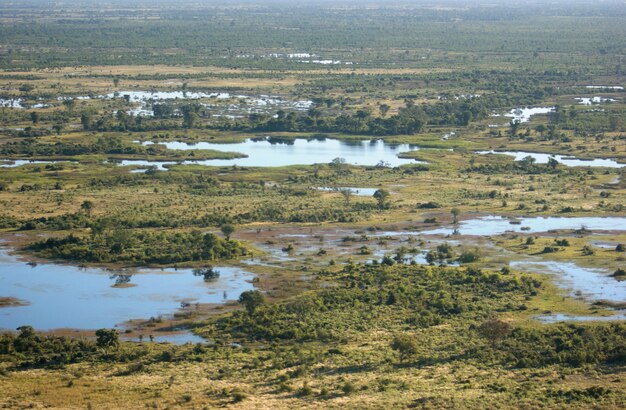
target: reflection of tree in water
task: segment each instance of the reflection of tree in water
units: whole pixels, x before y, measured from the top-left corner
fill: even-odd
[[[131,282],[132,274],[122,273],[115,273],[110,276],[110,279],[115,280],[115,286],[125,285]]]

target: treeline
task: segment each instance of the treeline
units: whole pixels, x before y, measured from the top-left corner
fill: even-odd
[[[45,258],[102,263],[159,264],[167,264],[200,261],[209,261],[234,258],[248,254],[248,249],[236,240],[224,240],[211,233],[203,234],[197,230],[188,233],[154,232],[135,231],[117,228],[100,232],[92,230],[92,236],[77,236],[73,234],[60,238],[50,238],[30,244],[26,249],[32,251]]]
[[[31,139],[27,139],[9,142],[0,145],[0,155],[6,156],[15,155],[38,156],[69,156],[91,154],[135,154],[144,155],[156,154],[163,150],[156,146],[151,146],[145,147],[138,144],[130,144],[126,143],[118,136],[100,136],[92,143],[76,143],[60,141],[53,144],[43,144]]]
[[[247,124],[235,122],[232,127],[239,130],[252,131],[333,132],[382,136],[386,135],[415,134],[421,132],[426,125],[448,125],[465,126],[474,120],[484,118],[489,112],[479,99],[472,99],[460,102],[447,102],[438,104],[422,105],[414,105],[410,100],[396,115],[375,117],[369,111],[359,110],[354,114],[343,113],[337,116],[325,115],[322,110],[314,109],[310,110],[305,114],[278,112],[276,117],[257,115],[250,116]]]
[[[250,132],[324,132],[384,136],[389,135],[414,134],[421,132],[426,125],[443,126],[466,126],[472,121],[484,118],[489,115],[489,109],[482,100],[474,98],[461,101],[443,102],[438,104],[416,105],[408,100],[405,107],[401,108],[397,114],[386,117],[386,115],[376,116],[366,110],[359,110],[353,114],[343,111],[339,112],[313,108],[304,113],[279,111],[275,115],[265,114],[251,114],[243,119],[212,118],[210,110],[199,104],[178,105],[165,103],[153,104],[154,118],[129,115],[120,110],[115,116],[109,114],[95,119],[92,114],[84,113],[81,119],[84,129],[91,131],[148,131],[187,128],[206,128],[222,130],[232,130]],[[182,121],[173,119],[182,117]]]

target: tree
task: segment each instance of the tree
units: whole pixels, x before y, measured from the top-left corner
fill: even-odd
[[[89,216],[91,216],[91,213],[93,209],[94,205],[92,201],[86,200],[81,205],[81,209]]]
[[[52,125],[52,129],[57,133],[55,134],[60,135],[62,130],[63,130],[63,125],[59,123]]]
[[[193,128],[194,125],[198,117],[199,106],[195,105],[187,105],[180,107],[183,115],[183,128]]]
[[[69,112],[72,112],[75,105],[75,100],[70,98],[71,99],[67,99],[63,100],[63,104]]]
[[[34,111],[30,113],[31,120],[33,124],[37,124],[39,120],[39,114],[36,112]]]
[[[381,104],[379,107],[379,110],[381,117],[385,118],[387,114],[391,107],[389,105],[385,104]]]
[[[544,124],[540,124],[535,127],[535,131],[539,133],[542,137],[545,132],[546,132],[547,128]]]
[[[511,136],[515,136],[517,133],[521,124],[521,122],[517,119],[516,119],[510,122],[510,130]]]
[[[346,204],[349,204],[352,194],[352,190],[347,188],[342,188],[344,189],[340,189],[340,192],[344,198]]]
[[[92,125],[92,118],[91,113],[87,112],[85,112],[81,114],[81,123],[83,127],[84,130],[87,131],[91,129]]]
[[[356,113],[356,118],[358,119],[358,123],[361,124],[368,118],[371,116],[370,112],[366,110],[358,110]]]
[[[263,296],[260,291],[256,290],[249,290],[251,291],[246,291],[241,294],[238,299],[238,302],[244,306],[246,310],[249,315],[253,315],[257,308],[264,304],[265,301]]]
[[[228,224],[223,224],[220,228],[221,231],[224,235],[227,241],[230,240],[230,237],[235,230],[235,226],[233,224],[227,223]]]
[[[211,281],[219,278],[220,277],[220,273],[213,268],[213,267],[209,265],[209,266],[202,268],[193,269],[193,275],[196,276],[202,276],[205,282],[206,281]]]
[[[417,342],[416,338],[412,335],[407,333],[401,333],[395,335],[391,343],[391,348],[399,353],[400,358],[400,362],[403,363],[406,358],[416,355],[419,351]]]
[[[387,199],[388,199],[390,195],[389,191],[388,191],[384,189],[378,189],[373,195],[373,197],[377,200],[379,209],[384,209],[388,207],[388,204]]]
[[[508,336],[511,332],[511,328],[509,323],[499,319],[495,318],[488,320],[480,325],[478,328],[479,333],[485,338],[489,340],[494,347],[496,342]]]
[[[551,157],[548,160],[547,164],[550,168],[555,169],[558,165],[559,163],[555,158]]]
[[[453,208],[451,209],[451,213],[453,216],[453,222],[454,224],[458,223],[458,217],[460,214],[460,210],[457,208]]]
[[[536,159],[530,155],[529,155],[525,157],[520,161],[520,162],[523,168],[527,169],[533,165],[536,161]]]
[[[96,342],[97,346],[102,348],[117,347],[119,346],[119,334],[117,330],[113,329],[103,329],[96,330],[96,335],[97,339]]]
[[[334,168],[337,174],[341,173],[342,170],[346,162],[345,158],[340,157],[336,157],[331,161],[330,166]]]
[[[19,338],[24,339],[31,338],[35,336],[35,332],[33,327],[32,326],[24,325],[26,326],[21,326],[16,329],[20,332],[18,336]]]

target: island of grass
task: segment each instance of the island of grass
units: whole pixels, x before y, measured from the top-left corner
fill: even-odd
[[[0,297],[0,308],[5,307],[25,306],[29,303],[16,298],[10,297]]]
[[[117,229],[97,233],[93,231],[91,235],[78,235],[72,234],[58,238],[50,238],[30,244],[25,249],[45,258],[94,263],[119,263],[131,265],[162,265],[169,264],[233,259],[247,255],[250,251],[239,241],[228,239],[222,239],[211,233],[202,233],[196,230],[189,232],[162,232],[138,231]]]

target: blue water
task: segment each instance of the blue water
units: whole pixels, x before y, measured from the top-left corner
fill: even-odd
[[[552,230],[570,230],[579,229],[584,226],[587,230],[607,230],[626,231],[626,217],[526,217],[514,218],[521,224],[511,224],[512,219],[499,216],[488,216],[480,218],[471,219],[460,222],[457,228],[458,232],[462,235],[478,235],[483,236],[498,235],[508,232],[523,232],[527,233],[540,232],[546,232]],[[427,235],[451,235],[454,231],[454,227],[453,226],[418,232],[413,232],[414,235],[418,234]],[[407,234],[407,232],[388,232],[384,234]]]
[[[203,149],[246,154],[248,158],[218,160],[185,161],[184,164],[197,164],[217,166],[229,166],[233,165],[259,167],[273,167],[295,165],[326,164],[337,158],[343,158],[347,164],[373,166],[382,162],[390,166],[396,166],[420,162],[415,160],[397,158],[399,153],[419,150],[418,146],[407,144],[388,144],[381,140],[351,141],[339,140],[330,138],[310,139],[299,138],[292,140],[264,138],[246,140],[238,143],[213,143],[207,142],[189,143],[174,141],[157,143],[173,150],[196,150]],[[156,143],[151,141],[146,141],[141,144],[146,146]]]
[[[191,269],[141,269],[123,272],[132,275],[129,282],[133,287],[112,287],[116,281],[115,272],[98,268],[81,268],[74,266],[48,263],[31,266],[9,254],[6,249],[0,248],[0,296],[17,298],[29,304],[25,306],[7,307],[0,308],[0,328],[14,329],[22,325],[30,325],[39,330],[63,328],[95,329],[117,325],[132,319],[142,319],[175,313],[183,301],[191,303],[222,303],[228,300],[236,300],[241,292],[252,289],[253,274],[241,269],[228,267],[216,267],[221,276],[216,281],[205,282],[202,277],[193,276]]]
[[[497,151],[492,150],[488,151],[477,151],[476,153],[481,155],[494,154],[513,156],[515,161],[520,161],[527,157],[532,157],[537,164],[547,164],[550,158],[554,159],[561,164],[570,167],[577,167],[579,166],[594,167],[621,168],[626,167],[626,164],[618,162],[612,159],[598,158],[600,159],[581,159],[565,155],[527,152],[521,151]]]

